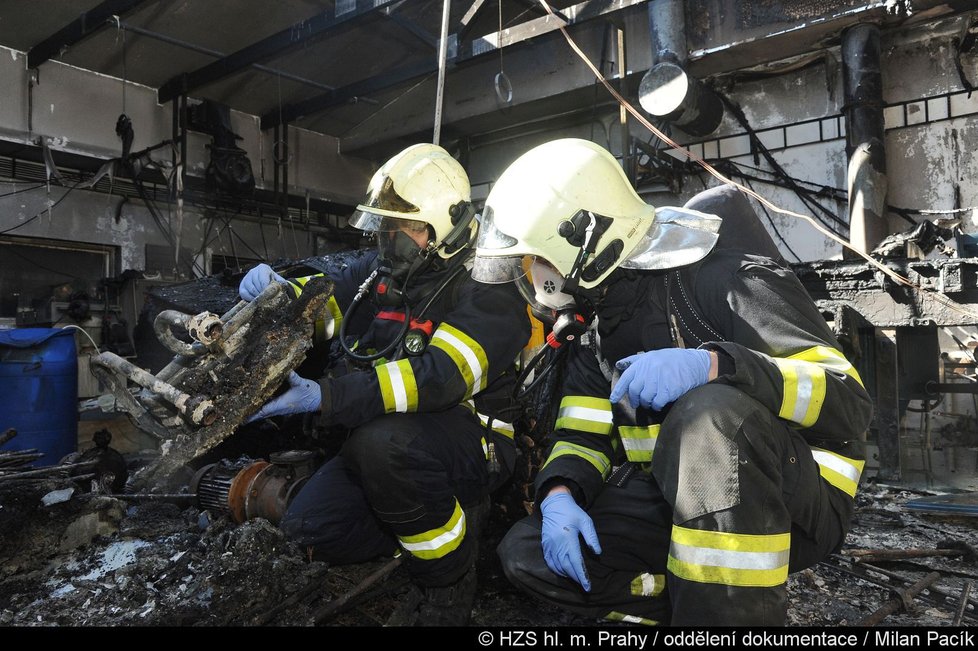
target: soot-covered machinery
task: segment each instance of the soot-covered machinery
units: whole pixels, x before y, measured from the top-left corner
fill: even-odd
[[[155,375],[108,351],[92,358],[92,370],[115,397],[117,406],[127,413],[139,428],[159,439],[160,457],[137,473],[131,483],[140,490],[158,490],[171,484],[174,473],[224,440],[274,394],[288,374],[302,362],[311,346],[315,322],[326,313],[326,306],[334,287],[326,278],[314,278],[299,297],[293,300],[284,284],[272,282],[252,303],[241,301],[221,316],[207,312],[192,315],[169,309],[159,313],[154,322],[157,337],[176,357]]]

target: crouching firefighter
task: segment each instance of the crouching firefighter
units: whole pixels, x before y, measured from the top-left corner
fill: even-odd
[[[871,419],[871,403],[857,372],[843,354],[820,313],[794,275],[774,258],[724,244],[722,223],[756,218],[745,196],[729,186],[706,192],[713,214],[684,208],[654,208],[641,201],[612,155],[588,140],[564,139],[537,146],[511,164],[490,191],[483,214],[472,277],[491,284],[514,281],[559,324],[577,323],[577,331],[562,337],[567,357],[552,449],[536,480],[536,513],[515,524],[498,548],[507,577],[526,592],[584,615],[631,622],[682,625],[784,625],[786,614],[786,581],[789,573],[807,568],[840,547],[847,532],[863,463],[859,444]]]
[[[510,477],[515,459],[511,407],[515,360],[531,334],[526,305],[514,286],[475,284],[469,273],[477,225],[471,204],[469,181],[461,165],[439,146],[421,143],[406,149],[385,163],[372,178],[366,196],[351,219],[351,225],[376,235],[377,248],[332,278],[336,285],[327,332],[336,331],[347,361],[356,362],[356,370],[332,373],[316,382],[291,374],[288,391],[266,403],[252,419],[318,410],[324,427],[342,426],[351,430],[339,453],[310,478],[290,504],[280,526],[296,543],[313,548],[317,558],[336,564],[356,563],[400,552],[421,599],[413,620],[417,625],[461,625],[467,623],[475,593],[475,566],[478,536],[488,514],[488,495]],[[270,282],[286,282],[297,295],[308,279],[286,280],[264,264],[247,273],[239,288],[242,297],[250,301]]]

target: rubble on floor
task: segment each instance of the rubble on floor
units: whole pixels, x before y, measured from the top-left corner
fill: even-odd
[[[380,626],[389,622],[409,588],[405,572],[389,559],[339,568],[308,558],[306,552],[285,539],[280,530],[261,517],[236,525],[228,516],[200,510],[191,499],[113,497],[73,491],[68,499],[44,498],[57,490],[63,498],[66,481],[47,478],[32,482],[0,482],[0,626],[146,626],[309,625]],[[853,529],[839,555],[789,578],[788,626],[856,625],[872,615],[909,585],[936,571],[940,579],[916,597],[908,597],[913,609],[907,613],[901,601],[878,619],[886,626],[946,626],[958,620],[967,625],[977,623],[978,590],[974,590],[962,610],[961,594],[966,582],[978,578],[978,534],[974,518],[909,510],[903,505],[928,493],[870,484],[860,491]],[[495,511],[479,563],[479,594],[472,616],[472,625],[525,627],[598,624],[532,600],[518,592],[504,579],[493,549],[511,522]],[[906,558],[878,558],[866,550],[899,550]]]

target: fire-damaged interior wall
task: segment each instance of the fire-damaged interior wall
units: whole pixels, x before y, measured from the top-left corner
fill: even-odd
[[[660,123],[673,138],[732,178],[758,192],[784,209],[811,216],[823,227],[848,240],[847,156],[841,55],[838,36],[823,49],[761,66],[715,75],[710,84],[743,111],[744,122],[727,110],[719,130],[696,139]],[[917,27],[897,28],[883,32],[881,43],[887,174],[889,179],[887,222],[891,234],[906,231],[919,221],[958,220],[963,233],[978,234],[978,93],[970,93],[964,82],[978,82],[978,52],[959,52],[958,43],[977,16],[971,13]],[[976,487],[976,407],[972,394],[948,394],[926,417],[919,412],[920,401],[912,401],[904,415],[903,474],[908,480]],[[470,165],[473,181],[487,192],[494,175],[527,147],[558,136],[591,138],[622,156],[620,116],[614,109],[600,112],[589,122],[486,144],[473,152]],[[680,205],[715,180],[694,166],[669,167],[638,151],[639,191],[655,205]],[[803,220],[755,206],[762,221],[788,261],[839,259],[843,248]],[[738,16],[719,12],[725,19],[759,23],[797,20],[799,12],[817,15],[820,7],[846,3],[754,3],[738,3]],[[973,327],[939,329],[943,359],[969,358],[978,343],[978,331]],[[930,258],[974,256],[970,238],[963,236],[931,252]],[[670,150],[633,119],[629,120],[631,136],[662,152]],[[748,131],[753,130],[787,176],[772,174],[770,165],[750,142]],[[794,185],[806,190],[803,200]]]
[[[978,97],[968,87],[978,83],[978,50],[963,46],[978,13],[968,2],[920,0],[909,17],[884,17],[883,3],[848,0],[799,2],[692,0],[684,3],[690,72],[728,102],[718,130],[696,138],[660,119],[655,124],[725,174],[789,210],[809,215],[824,228],[848,239],[847,146],[841,39],[845,30],[865,20],[881,24],[881,67],[888,187],[886,224],[891,234],[905,231],[915,222],[956,219],[965,233],[978,234],[978,176]],[[172,138],[171,104],[158,105],[154,89],[48,60],[33,78],[19,50],[0,50],[0,80],[9,91],[0,104],[0,177],[19,180],[0,184],[0,238],[22,255],[38,242],[65,242],[108,260],[109,275],[134,270],[151,278],[187,278],[228,267],[246,267],[259,260],[300,258],[328,251],[379,162],[377,143],[395,149],[431,134],[432,79],[377,110],[341,139],[290,125],[287,156],[272,129],[261,130],[258,117],[230,110],[229,122],[247,156],[259,190],[272,191],[275,164],[289,160],[288,191],[294,202],[282,218],[187,202],[180,211],[161,184],[152,187],[157,213],[137,197],[108,194],[116,180],[105,178],[91,191],[69,174],[64,185],[47,183],[41,162],[17,160],[17,151],[43,142],[57,152],[104,160],[121,155],[115,120],[123,110],[132,118],[134,152]],[[641,196],[655,205],[678,205],[717,181],[660,142],[631,116],[623,123],[619,108],[555,30],[505,48],[506,70],[515,92],[512,106],[501,106],[491,83],[503,63],[494,54],[453,69],[446,84],[444,116],[448,144],[466,163],[476,200],[483,199],[502,170],[524,150],[562,135],[589,138],[615,152],[634,173]],[[631,3],[611,18],[577,24],[570,32],[587,56],[635,105],[639,80],[653,62],[647,4]],[[789,262],[837,259],[843,248],[798,218],[758,208],[759,217]],[[974,426],[975,408],[970,394],[947,395],[927,426],[935,432]],[[9,283],[0,282],[0,319],[11,319],[26,300],[51,300],[52,289],[70,279],[54,275],[38,280],[35,297],[14,296]],[[191,130],[185,167],[191,178],[202,179],[207,173],[210,137]],[[972,327],[941,334],[944,353],[957,354],[978,339]],[[174,158],[165,148],[153,153],[165,173]],[[948,243],[968,251],[968,238]],[[534,115],[532,109],[546,106],[546,115]],[[750,142],[754,133],[764,152]]]

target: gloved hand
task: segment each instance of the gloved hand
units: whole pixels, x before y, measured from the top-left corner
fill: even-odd
[[[617,403],[627,392],[630,405],[634,408],[640,406],[660,410],[667,404],[676,400],[690,390],[708,382],[711,363],[711,355],[707,350],[668,348],[632,355],[617,362],[616,367],[623,372],[610,395],[611,404]]]
[[[281,415],[286,415],[317,411],[320,407],[322,396],[320,387],[318,383],[301,377],[293,371],[288,376],[289,389],[281,395],[270,400],[245,422],[249,423],[256,420]]]
[[[542,544],[545,560],[549,568],[558,575],[574,579],[589,593],[591,585],[585,569],[579,535],[583,535],[585,541],[594,553],[601,554],[601,548],[593,522],[586,512],[580,507],[569,493],[559,492],[551,494],[541,502],[542,524]]]
[[[248,301],[253,301],[272,281],[283,282],[287,282],[285,278],[277,273],[267,264],[261,263],[248,271],[242,280],[239,286],[239,294],[242,299]]]

